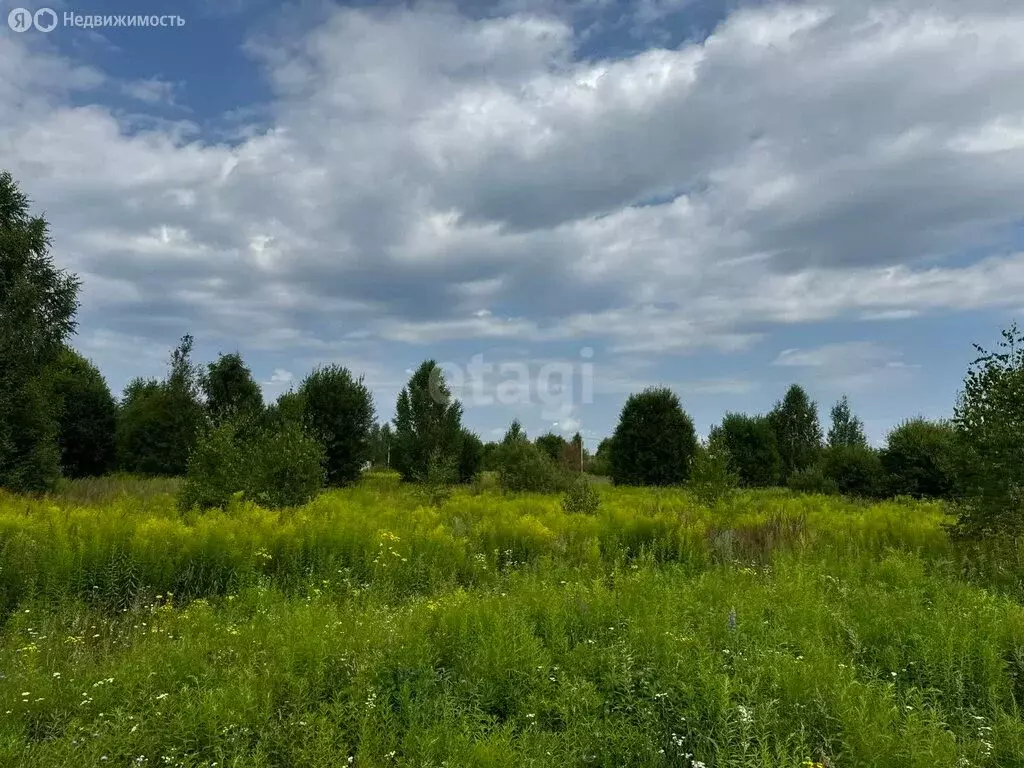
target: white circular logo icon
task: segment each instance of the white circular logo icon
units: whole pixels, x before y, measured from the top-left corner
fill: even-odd
[[[48,8],[40,8],[34,15],[33,20],[35,28],[42,32],[51,32],[57,25],[57,16],[55,10]]]
[[[23,8],[14,8],[9,12],[8,19],[8,24],[11,29],[17,32],[24,32],[31,28],[33,24],[33,16],[31,12]]]

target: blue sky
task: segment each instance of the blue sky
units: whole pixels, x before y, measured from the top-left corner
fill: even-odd
[[[147,3],[144,13],[181,15],[184,27],[31,30],[20,34],[0,26],[0,167],[10,170],[51,222],[55,259],[84,279],[77,346],[100,366],[116,392],[134,375],[160,375],[176,339],[192,332],[200,360],[239,350],[272,398],[317,365],[335,361],[365,375],[385,419],[410,369],[428,356],[443,362],[459,384],[469,426],[491,439],[518,417],[531,433],[581,430],[591,447],[612,430],[627,394],[653,384],[673,387],[703,433],[727,411],[764,412],[796,381],[819,402],[824,423],[830,404],[845,392],[876,443],[903,417],[948,417],[975,343],[991,344],[1024,307],[1024,5],[1004,0],[827,0],[799,3],[692,0],[520,0],[437,3],[228,2]],[[127,1],[48,6],[62,13],[113,15],[143,11]]]

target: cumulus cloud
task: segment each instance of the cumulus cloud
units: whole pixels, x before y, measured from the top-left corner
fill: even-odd
[[[778,326],[842,319],[895,319],[929,312],[1019,305],[1024,294],[1024,256],[1011,246],[1024,195],[1024,8],[1016,3],[906,0],[890,3],[824,1],[804,4],[764,3],[733,10],[706,39],[617,58],[580,59],[572,14],[550,14],[538,3],[513,3],[483,19],[430,5],[388,10],[333,9],[312,29],[253,37],[246,48],[274,91],[260,124],[241,128],[231,143],[203,135],[188,121],[141,124],[105,104],[101,91],[111,76],[12,34],[0,37],[0,69],[23,74],[0,82],[0,158],[52,220],[57,258],[84,277],[83,333],[166,341],[198,327],[212,339],[314,360],[349,352],[390,383],[398,366],[371,358],[382,345],[429,345],[462,339],[515,341],[539,345],[598,339],[615,355],[652,356],[710,350],[736,354],[763,340]],[[162,80],[136,79],[118,86],[146,103],[174,94]],[[649,0],[635,7],[638,29],[686,4]]]

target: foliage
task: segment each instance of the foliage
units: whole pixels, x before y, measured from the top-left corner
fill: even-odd
[[[55,267],[49,254],[50,242],[46,219],[30,215],[28,198],[21,192],[9,172],[3,171],[0,175],[0,487],[36,492],[52,487],[59,476],[59,461],[57,412],[59,404],[46,382],[46,370],[59,356],[65,342],[75,330],[79,283],[76,277]]]
[[[528,440],[527,435],[518,419],[513,419],[502,440],[502,444],[507,445],[514,443]],[[552,461],[557,460],[553,458]]]
[[[66,347],[49,369],[48,376],[59,406],[57,443],[60,450],[60,465],[64,476],[74,478],[103,475],[112,470],[115,464],[115,440],[117,420],[117,405],[104,379],[96,367],[74,350]]]
[[[558,463],[564,471],[575,474],[579,474],[583,472],[585,464],[585,450],[582,437],[577,431],[570,441],[565,441],[558,459]]]
[[[474,433],[464,429],[463,431],[458,460],[457,475],[458,483],[470,483],[482,470],[484,445],[480,438]]]
[[[963,494],[964,508],[956,528],[959,534],[969,538],[983,538],[998,535],[1019,535],[1024,529],[1024,336],[1015,324],[1004,330],[997,350],[990,352],[975,344],[979,354],[966,375],[953,419],[958,441],[957,472],[958,490]]]
[[[787,485],[791,490],[802,493],[815,494],[838,494],[839,490],[836,481],[825,473],[824,464],[820,462],[792,473],[789,478]]]
[[[600,504],[600,495],[590,480],[585,475],[577,475],[565,492],[561,501],[562,509],[569,514],[596,514]]]
[[[720,440],[727,456],[730,470],[744,487],[765,487],[779,484],[782,472],[782,461],[775,432],[767,417],[732,413],[727,413],[721,425],[712,428],[710,435],[713,439]]]
[[[513,432],[496,449],[496,460],[499,486],[505,492],[553,492],[565,487],[566,478],[559,468],[542,450],[522,436],[517,438]]]
[[[878,452],[869,447],[853,444],[840,444],[826,448],[822,453],[821,464],[823,473],[835,486],[840,493],[869,498],[885,494],[885,475]]]
[[[611,476],[616,485],[660,486],[684,484],[689,476],[690,464],[698,445],[692,419],[682,410],[677,396],[668,388],[650,388],[640,393],[630,396],[622,410],[614,436],[614,449],[611,459]]]
[[[335,486],[351,484],[358,479],[363,466],[370,457],[370,439],[374,421],[374,408],[371,394],[361,378],[356,379],[347,368],[335,364],[317,368],[302,381],[298,393],[303,409],[303,425],[324,445],[326,461],[325,466],[328,484]]]
[[[554,462],[560,461],[567,442],[563,437],[552,432],[549,432],[535,439],[536,445]]]
[[[816,405],[799,385],[793,384],[788,390],[782,401],[778,402],[768,416],[769,423],[774,430],[781,459],[782,470],[780,479],[785,483],[793,472],[809,467],[817,461],[822,445],[822,436]]]
[[[430,463],[435,457],[442,456],[458,461],[463,433],[461,422],[462,409],[460,403],[451,396],[440,367],[432,360],[426,360],[414,373],[399,395],[396,406],[394,445],[391,463],[406,481],[423,480],[427,476]]]
[[[912,496],[916,498],[931,497],[950,497],[953,493],[955,480],[956,432],[952,424],[945,422],[932,422],[919,418],[903,422],[889,433],[886,446],[881,453],[881,460],[888,477],[888,489],[892,494]]]
[[[192,337],[186,334],[172,352],[168,375],[164,381],[134,379],[126,388],[119,411],[116,440],[118,464],[122,470],[142,474],[174,476],[185,474],[190,454],[206,424],[206,412],[200,397],[199,371],[191,364]]]
[[[609,476],[611,471],[611,462],[612,438],[605,438],[600,442],[596,451],[587,466],[587,471],[593,475],[603,477]]]
[[[276,508],[301,505],[310,501],[323,485],[325,478],[325,454],[322,445],[304,432],[300,426],[292,421],[272,430],[257,428],[229,420],[208,430],[199,441],[189,460],[188,469],[179,497],[179,504],[184,510],[196,507],[203,509],[226,507],[232,499],[246,498],[269,508]]]
[[[298,392],[290,390],[281,394],[275,402],[265,407],[256,422],[261,426],[270,429],[275,429],[289,424],[305,426],[305,402],[303,396]]]
[[[394,436],[389,423],[375,424],[371,427],[370,441],[370,456],[369,460],[374,468],[390,468],[390,454]]]
[[[730,468],[730,454],[722,431],[716,432],[712,431],[706,444],[699,445],[693,460],[689,481],[689,487],[698,499],[706,505],[712,505],[728,498],[739,484],[738,476]]]
[[[849,404],[848,397],[844,394],[831,409],[831,425],[827,437],[827,446],[832,447],[845,446],[868,447],[867,439],[865,434],[863,421],[858,418],[853,414]]]
[[[220,354],[216,361],[207,365],[207,369],[202,375],[200,381],[210,418],[214,424],[220,424],[229,419],[241,416],[258,414],[263,408],[262,393],[251,372],[238,353]]]

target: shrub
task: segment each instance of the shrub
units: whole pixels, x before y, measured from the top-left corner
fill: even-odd
[[[587,470],[591,475],[606,477],[610,475],[611,469],[611,460],[612,442],[611,438],[605,438],[599,444],[597,449],[588,463]]]
[[[57,441],[60,451],[61,472],[67,477],[76,478],[104,475],[113,469],[115,458],[115,441],[117,418],[117,405],[100,372],[88,361],[72,349],[66,347],[52,368],[51,379],[54,392],[60,402]]]
[[[347,368],[335,364],[315,369],[300,385],[298,396],[302,405],[303,423],[307,430],[323,444],[325,453],[327,482],[331,485],[341,486],[353,483],[360,477],[362,467],[370,458],[370,437],[374,422],[374,408],[371,394],[361,378],[356,379]]]
[[[839,493],[870,498],[885,494],[885,476],[878,452],[867,446],[844,444],[827,448],[823,451],[821,464],[824,474],[835,486]]]
[[[611,476],[616,485],[662,486],[685,483],[689,474],[690,464],[698,444],[692,420],[682,409],[677,396],[668,388],[650,388],[638,394],[631,395],[622,410],[614,436],[614,450],[611,457]]]
[[[789,478],[787,485],[791,490],[802,493],[825,494],[835,494],[839,492],[836,482],[831,478],[827,476],[821,463],[795,471]]]
[[[782,460],[779,452],[776,435],[767,417],[732,413],[727,413],[721,425],[712,429],[710,437],[720,439],[728,458],[730,470],[744,487],[764,487],[778,484],[782,473]]]
[[[218,424],[227,419],[247,414],[254,415],[260,412],[263,407],[262,393],[251,372],[238,353],[220,355],[217,361],[209,364],[200,379],[200,384],[206,400],[206,404],[211,420]]]
[[[954,486],[953,468],[956,433],[952,425],[945,422],[931,422],[920,418],[907,421],[892,430],[887,437],[887,444],[881,455],[882,464],[887,474],[888,490],[895,495],[905,495],[918,498],[929,497],[946,497],[952,494]]]
[[[954,412],[953,422],[957,436],[956,454],[958,491],[962,492],[964,506],[956,527],[960,537],[980,538],[998,535],[1017,536],[1024,530],[1024,337],[1015,324],[1003,331],[998,351],[990,352],[976,345],[979,355],[965,377],[964,387]]]
[[[163,381],[134,379],[126,388],[119,413],[116,439],[118,463],[122,470],[143,474],[175,476],[185,474],[190,455],[206,423],[205,407],[201,401],[198,373],[190,361],[193,339],[186,334],[172,353],[168,377]]]
[[[556,465],[537,447],[524,439],[501,443],[496,450],[496,460],[499,486],[505,492],[554,492],[564,487],[566,483],[565,478]]]
[[[458,460],[457,475],[458,482],[465,484],[472,482],[482,469],[483,455],[484,446],[480,438],[475,434],[467,430],[463,430]]]
[[[186,477],[179,495],[179,505],[184,509],[225,507],[232,498],[241,496],[269,508],[276,508],[301,505],[311,500],[323,485],[325,479],[323,446],[294,423],[285,424],[276,429],[255,428],[229,420],[203,434],[190,458]]]
[[[299,506],[313,499],[326,482],[326,454],[323,445],[305,432],[299,424],[292,422],[273,430],[260,430],[253,439],[246,442],[245,473],[247,478],[245,496],[269,508]]]
[[[694,457],[689,480],[689,488],[701,502],[709,506],[729,496],[738,484],[737,476],[730,469],[730,457],[721,433],[711,433],[707,445],[700,445]]]
[[[600,504],[600,495],[589,480],[584,476],[578,476],[569,486],[562,498],[561,505],[564,511],[571,514],[595,514]]]

